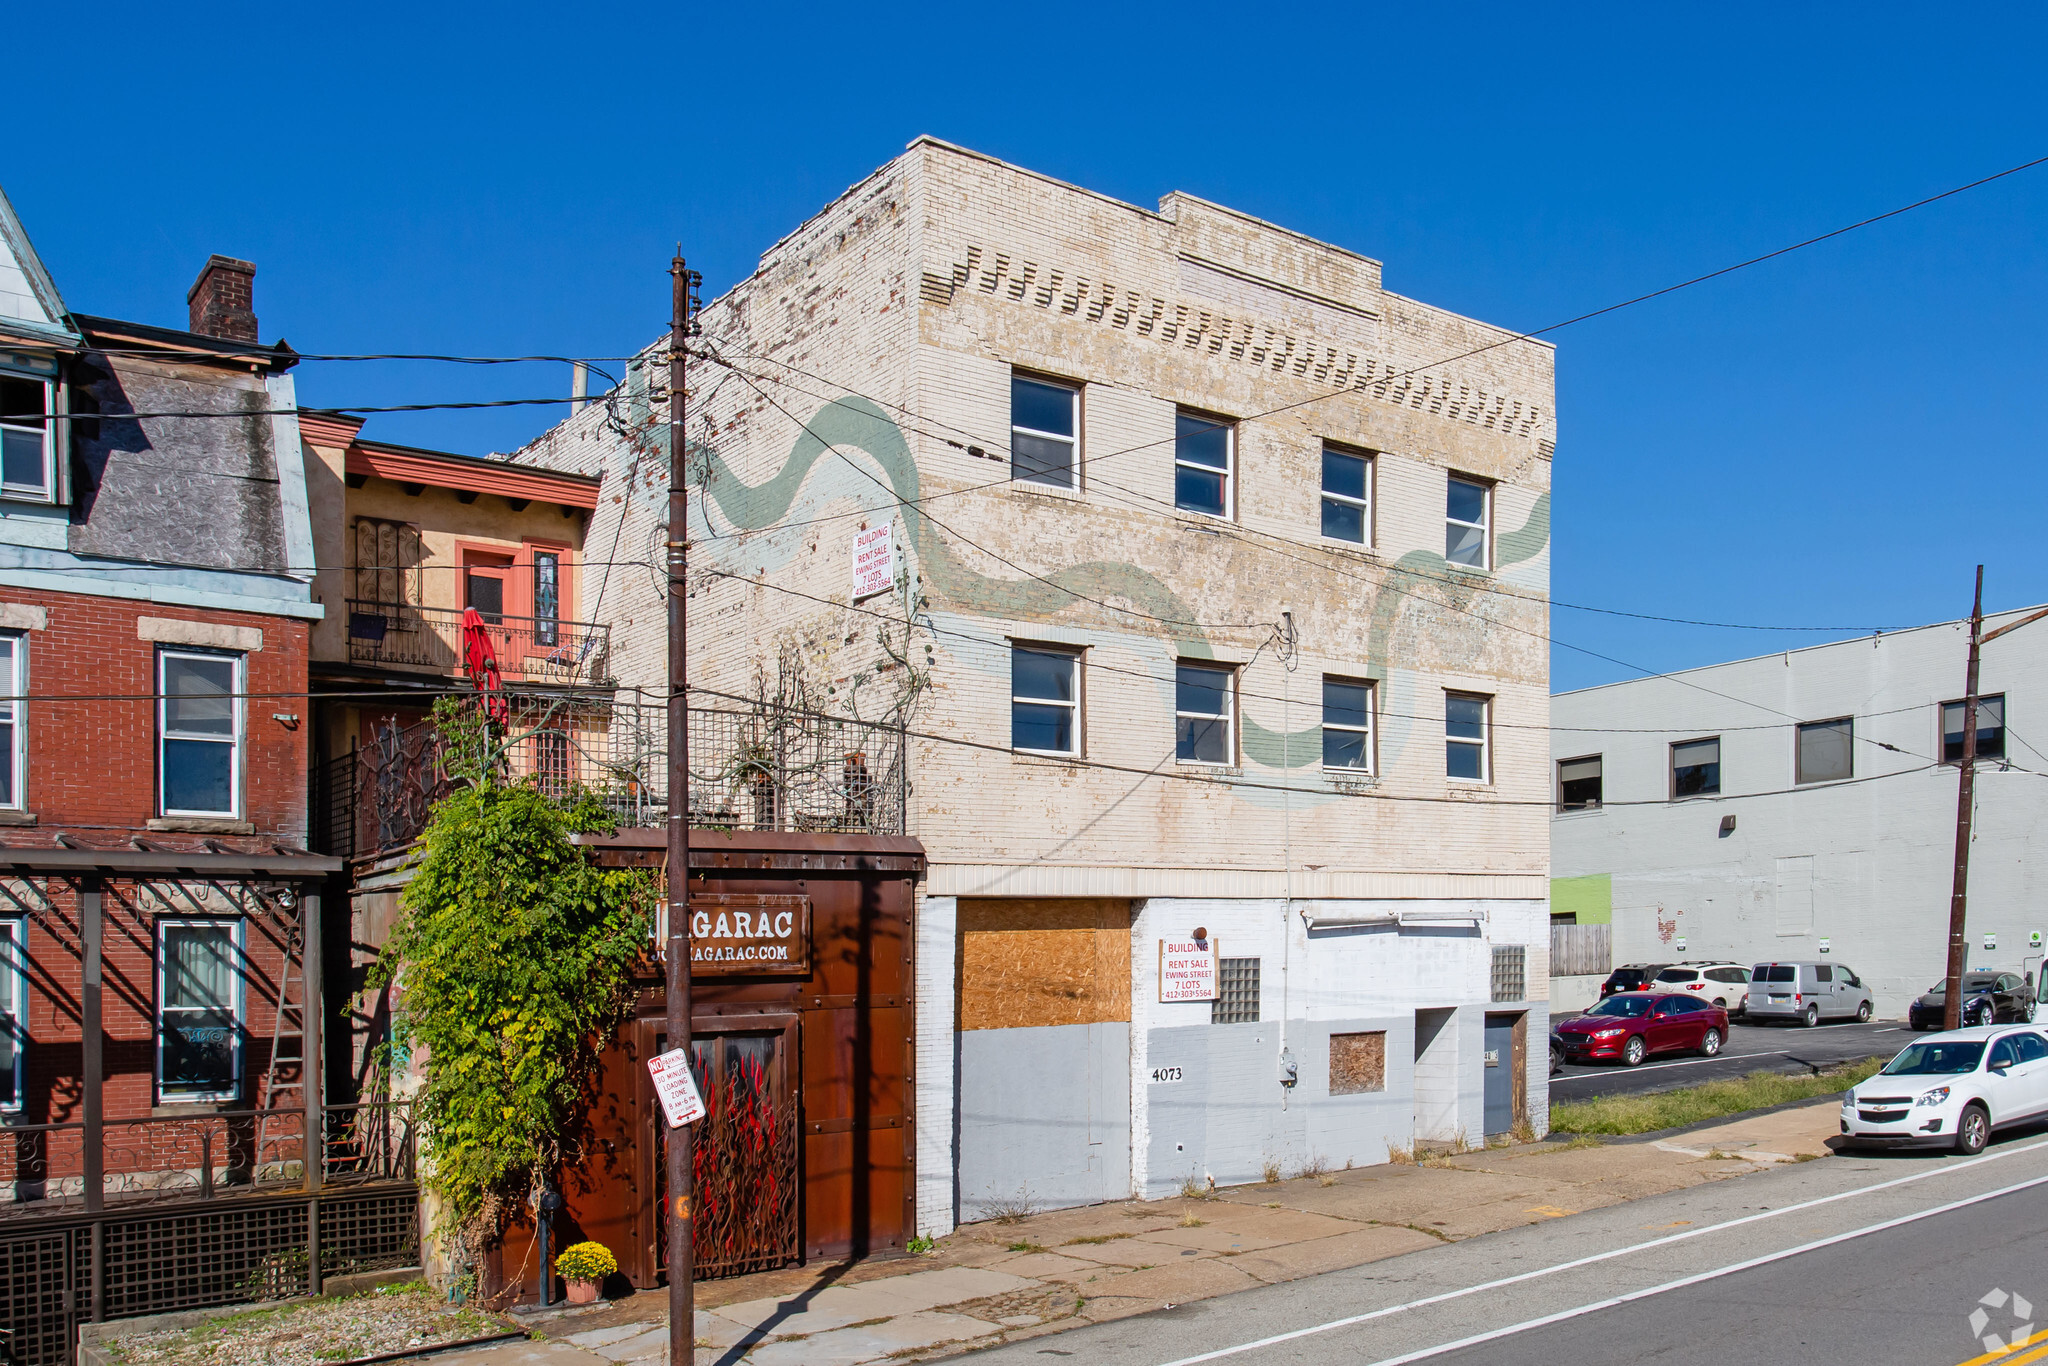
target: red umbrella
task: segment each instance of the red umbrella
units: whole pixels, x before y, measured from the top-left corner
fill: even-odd
[[[502,726],[509,721],[509,708],[504,695],[502,677],[484,618],[474,607],[465,608],[462,619],[462,632],[464,660],[470,679],[481,695],[483,708],[488,719]]]

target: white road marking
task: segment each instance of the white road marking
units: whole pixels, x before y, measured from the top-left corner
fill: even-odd
[[[1608,1071],[1575,1073],[1564,1076],[1559,1080],[1568,1081],[1583,1078],[1611,1078],[1617,1076],[1629,1076],[1672,1067],[1697,1065],[1719,1061],[1748,1059],[1789,1054],[1792,1050],[1782,1049],[1763,1052],[1744,1054],[1724,1054],[1675,1062],[1630,1068],[1620,1071]]]
[[[1971,1168],[1992,1161],[2048,1148],[2046,1140],[1928,1169],[1902,1177],[1661,1237],[1543,1268],[1228,1347],[1167,1362],[1161,1366],[1191,1366],[1339,1329],[1588,1266],[1706,1235]],[[1985,1195],[1971,1197],[1943,1209],[1958,1207],[2031,1186],[2048,1183],[2048,1176]],[[1434,1354],[1487,1339],[1482,1337],[1430,1349],[1425,1354]],[[1371,1364],[1382,1366],[1418,1359],[1412,1355]],[[1518,1331],[1550,1321],[1546,1319],[1501,1332]],[[1656,1289],[1668,1289],[1691,1283],[1689,1279]],[[1656,1290],[1601,1303],[1618,1303]],[[1792,1255],[1809,1248],[1796,1248],[1783,1255]],[[1569,1311],[1565,1317],[1590,1309]],[[1830,1239],[1807,1247],[1824,1246]],[[1924,1215],[1903,1216],[1906,1221]]]

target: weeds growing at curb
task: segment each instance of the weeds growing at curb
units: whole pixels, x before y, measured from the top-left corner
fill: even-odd
[[[1331,1172],[1331,1165],[1328,1159],[1319,1154],[1311,1153],[1300,1161],[1295,1174],[1298,1178],[1320,1178]]]
[[[1262,1181],[1266,1184],[1277,1184],[1283,1179],[1281,1162],[1276,1158],[1269,1156],[1262,1159],[1261,1166]]]
[[[1205,1178],[1191,1174],[1182,1179],[1178,1194],[1185,1199],[1207,1200],[1215,1198],[1215,1187],[1213,1178]]]
[[[1134,1234],[1126,1232],[1108,1234],[1079,1236],[1067,1240],[1062,1246],[1087,1245],[1101,1245],[1119,1240],[1133,1238]]]
[[[1886,1060],[1874,1058],[1848,1066],[1801,1077],[1760,1071],[1741,1078],[1710,1082],[1699,1086],[1648,1095],[1613,1096],[1553,1105],[1551,1112],[1553,1129],[1574,1134],[1639,1134],[1719,1118],[1784,1103],[1813,1099],[1841,1092],[1876,1073]]]
[[[1388,1163],[1395,1165],[1415,1165],[1417,1161],[1417,1156],[1413,1146],[1397,1147],[1390,1144],[1388,1148]]]
[[[1029,1196],[1027,1187],[1021,1186],[1014,1196],[993,1197],[982,1202],[981,1209],[984,1218],[1001,1225],[1017,1224],[1039,1212],[1039,1203]]]
[[[1020,1240],[1007,1245],[1006,1250],[1011,1252],[1032,1253],[1042,1252],[1046,1250],[1044,1246],[1036,1244],[1027,1240]]]
[[[1183,1215],[1179,1222],[1179,1226],[1183,1228],[1196,1228],[1205,1226],[1207,1221],[1197,1217],[1191,1213]]]

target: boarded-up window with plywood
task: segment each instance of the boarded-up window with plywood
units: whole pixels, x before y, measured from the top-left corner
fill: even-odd
[[[418,607],[422,602],[420,575],[425,556],[419,529],[411,524],[359,516],[355,522],[354,569],[352,598],[364,604],[396,608]],[[403,611],[387,613],[400,627],[411,625],[413,615]]]
[[[1334,1096],[1385,1091],[1386,1037],[1384,1030],[1330,1035],[1329,1094]]]
[[[958,989],[960,1030],[1012,1028],[1130,1021],[1131,1013],[1130,902],[1120,899],[962,899],[958,904]]]

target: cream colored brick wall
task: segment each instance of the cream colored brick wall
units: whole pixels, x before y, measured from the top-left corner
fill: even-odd
[[[1542,897],[1547,866],[1547,507],[1554,414],[1550,348],[1519,340],[1411,377],[1402,370],[1504,339],[1500,331],[1384,292],[1378,263],[1179,194],[1155,213],[924,140],[769,250],[756,273],[706,310],[705,345],[745,372],[695,365],[689,437],[717,454],[703,498],[693,492],[692,679],[701,686],[746,693],[785,656],[832,706],[872,714],[896,679],[876,674],[875,616],[796,595],[846,602],[850,543],[857,528],[889,519],[927,606],[933,685],[912,726],[966,744],[914,741],[912,824],[934,859],[931,893]],[[562,424],[520,458],[607,473],[603,501],[586,538],[585,602],[615,626],[616,668],[626,683],[658,691],[664,671],[664,609],[657,580],[667,467],[663,407],[640,371],[617,397]],[[1009,754],[1009,639],[1086,647],[1085,764]],[[1082,490],[1069,495],[1007,483],[1008,379],[1013,365],[1085,384]],[[1219,773],[1174,763],[1173,660],[1187,655],[1242,664],[1243,713],[1252,724],[1241,765]],[[1176,404],[1241,418],[1237,517],[1223,526],[1172,509],[1172,435]],[[1378,776],[1340,784],[1319,769],[1320,682],[1324,672],[1380,680]],[[1376,452],[1375,544],[1364,550],[1325,545],[1317,536],[1321,441]],[[1442,561],[1446,471],[1498,480],[1494,538],[1515,560],[1489,575],[1447,570]],[[1495,782],[1476,788],[1443,777],[1443,689],[1495,696]],[[789,465],[807,426],[839,443],[797,476]],[[1292,611],[1300,646],[1291,672],[1277,657],[1272,626]],[[896,593],[863,606],[901,615]]]

